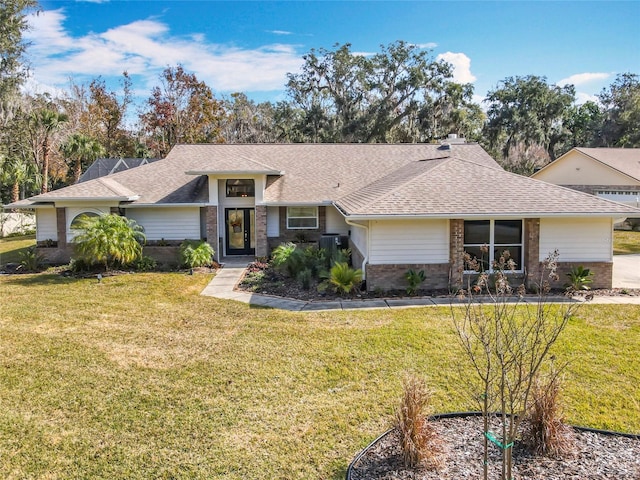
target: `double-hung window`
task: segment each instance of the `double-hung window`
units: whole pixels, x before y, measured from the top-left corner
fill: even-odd
[[[314,206],[310,207],[287,207],[287,229],[318,229],[318,207]]]
[[[491,271],[494,261],[498,260],[505,250],[509,251],[509,256],[515,262],[517,271],[521,271],[523,263],[523,220],[469,220],[464,222],[464,250],[479,262],[481,271]],[[468,265],[465,265],[465,270],[469,269]]]

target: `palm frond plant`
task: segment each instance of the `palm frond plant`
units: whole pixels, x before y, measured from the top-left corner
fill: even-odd
[[[204,241],[183,241],[179,248],[180,260],[181,264],[189,268],[195,268],[209,266],[212,264],[214,251],[210,244]]]
[[[340,262],[334,264],[329,273],[329,281],[331,285],[333,285],[337,292],[341,294],[348,294],[358,289],[362,281],[362,270],[352,268],[345,262]]]
[[[142,227],[133,220],[114,214],[109,214],[96,217],[83,216],[78,219],[75,227],[81,232],[74,237],[76,257],[90,265],[104,265],[106,271],[117,265],[127,265],[142,257],[142,247],[146,239]]]

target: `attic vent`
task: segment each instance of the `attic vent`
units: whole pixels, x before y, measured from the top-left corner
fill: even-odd
[[[447,143],[444,143],[437,149],[447,151],[451,151],[452,147],[451,148],[451,144]]]

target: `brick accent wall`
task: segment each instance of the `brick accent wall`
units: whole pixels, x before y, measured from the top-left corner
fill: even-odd
[[[326,233],[333,233],[331,232],[326,232],[326,206],[318,206],[318,229],[295,229],[291,230],[287,229],[287,207],[280,207],[279,214],[279,237],[272,237],[269,242],[272,245],[276,246],[282,243],[295,241],[300,238],[301,234],[305,236],[307,242],[318,242],[321,236]]]
[[[160,267],[161,266],[172,268],[177,267],[179,263],[179,246],[153,246],[147,245],[143,247],[143,255],[153,257]]]
[[[569,281],[567,275],[574,267],[581,266],[588,269],[594,274],[592,278],[593,282],[589,285],[593,289],[608,289],[612,287],[613,273],[613,262],[559,262],[557,266],[558,281],[550,284],[553,289],[564,289],[565,284]],[[542,269],[542,263],[539,268]],[[548,278],[543,279],[548,281]],[[536,283],[540,281],[538,279]]]
[[[404,264],[382,265],[368,265],[367,267],[367,291],[373,291],[377,289],[388,290],[404,290],[408,287],[405,275],[408,270],[412,269],[417,271],[424,270],[426,278],[424,282],[419,286],[420,290],[433,290],[446,288],[449,282],[449,278],[450,264]]]
[[[56,213],[58,244],[58,248],[65,248],[67,244],[66,227],[66,208],[56,208]]]
[[[540,256],[540,218],[524,219],[524,269],[527,276],[525,285],[529,287],[533,284],[540,281],[541,265],[539,260]]]
[[[463,283],[463,273],[464,267],[463,263],[464,245],[464,221],[461,219],[452,219],[449,221],[450,239],[449,245],[450,251],[449,255],[451,278],[447,278],[447,283],[451,288],[458,289],[462,287]]]
[[[207,234],[206,241],[211,245],[215,252],[213,257],[216,261],[220,260],[221,251],[220,247],[220,243],[218,239],[218,206],[205,206],[206,236]]]
[[[267,237],[267,207],[263,205],[255,205],[255,255],[258,257],[263,257],[268,255],[269,251],[269,247]]]

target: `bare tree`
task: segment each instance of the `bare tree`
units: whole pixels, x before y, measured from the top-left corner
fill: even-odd
[[[469,280],[463,293],[466,299],[463,309],[452,307],[452,315],[462,348],[472,365],[476,376],[471,385],[478,401],[484,417],[484,478],[488,479],[488,454],[489,442],[495,443],[502,451],[501,480],[512,479],[512,453],[521,422],[531,403],[531,396],[536,377],[543,367],[551,349],[564,329],[577,304],[562,307],[548,302],[550,280],[557,280],[557,267],[558,251],[551,253],[544,262],[536,288],[538,295],[537,302],[533,304],[521,302],[525,289],[524,284],[514,290],[509,283],[510,271],[515,270],[515,264],[506,250],[493,264],[491,272],[480,271],[480,261],[465,253],[465,270],[475,270],[477,279],[473,284]],[[493,410],[500,410],[500,433],[491,433],[488,418]],[[484,296],[489,302],[478,302],[480,295]]]

